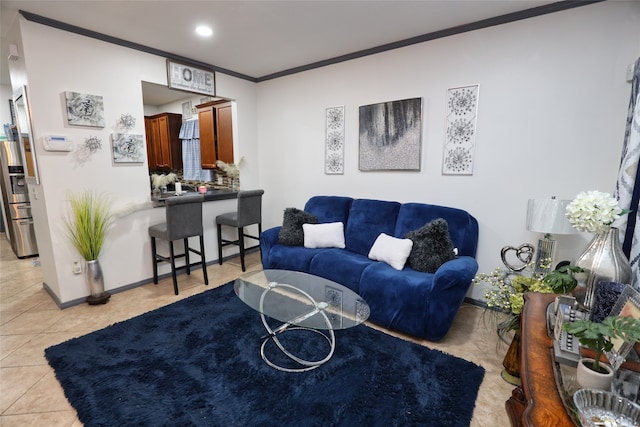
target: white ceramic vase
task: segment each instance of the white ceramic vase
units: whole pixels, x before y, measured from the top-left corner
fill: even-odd
[[[600,362],[600,367],[606,370],[608,373],[601,373],[594,371],[590,368],[594,361],[594,359],[588,358],[583,358],[578,362],[577,371],[577,380],[582,388],[589,388],[610,391],[612,382],[614,377],[614,370],[608,365]]]

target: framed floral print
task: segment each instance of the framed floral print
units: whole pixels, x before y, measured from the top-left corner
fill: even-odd
[[[447,92],[447,103],[442,171],[443,175],[473,175],[473,169],[477,116],[479,85],[473,85],[464,87],[450,88]]]

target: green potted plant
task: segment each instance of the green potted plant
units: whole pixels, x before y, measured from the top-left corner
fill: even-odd
[[[575,278],[575,274],[581,273],[585,271],[581,267],[569,264],[559,267],[555,270],[549,273],[544,277],[543,282],[551,287],[554,293],[559,294],[570,294],[576,287],[578,283],[577,279]]]
[[[104,290],[104,282],[101,268],[98,259],[104,243],[108,229],[113,219],[108,198],[103,195],[98,195],[93,192],[86,190],[77,194],[70,194],[69,199],[72,210],[65,220],[67,233],[73,245],[86,262],[86,275],[91,294],[87,299],[88,304],[105,304],[111,295]]]
[[[564,265],[546,274],[536,274],[532,272],[530,276],[522,275],[496,268],[490,274],[480,273],[476,274],[473,280],[474,284],[479,285],[483,283],[488,284],[484,296],[491,314],[498,313],[506,313],[506,318],[497,325],[498,336],[502,339],[507,332],[519,329],[521,312],[524,305],[524,293],[531,292],[565,294],[571,293],[578,283],[573,274],[582,273],[583,269],[574,265]],[[545,259],[540,262],[543,267],[547,268],[551,263],[551,259]],[[527,267],[531,271],[534,263],[529,263]]]
[[[582,358],[578,365],[577,379],[580,385],[585,388],[594,388],[609,389],[613,378],[614,370],[611,366],[605,365],[602,360],[602,355],[606,353],[611,358],[618,355],[614,348],[614,341],[621,341],[625,343],[633,343],[640,340],[640,320],[631,317],[621,316],[608,316],[601,323],[588,320],[577,320],[563,325],[563,329],[578,339],[581,345],[595,351],[594,359]]]
[[[511,331],[515,331],[508,350],[503,361],[504,371],[500,374],[508,382],[519,385],[520,355],[520,320],[524,303],[524,294],[528,292],[551,293],[562,294],[569,293],[577,286],[577,281],[572,275],[583,271],[580,267],[568,265],[563,266],[546,274],[537,274],[533,272],[533,262],[527,264],[527,270],[532,271],[530,276],[496,268],[490,274],[482,273],[476,274],[473,280],[474,284],[479,285],[483,283],[488,285],[484,294],[488,310],[486,311],[496,325],[497,334],[501,340],[508,343],[507,334]],[[545,271],[550,267],[552,259],[542,259],[541,265]]]

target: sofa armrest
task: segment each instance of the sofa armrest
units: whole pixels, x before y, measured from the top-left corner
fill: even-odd
[[[461,256],[453,260],[449,261],[442,265],[435,273],[433,287],[429,300],[427,317],[429,320],[429,331],[427,338],[435,341],[439,340],[444,336],[451,326],[478,269],[477,261],[473,258],[468,256]]]
[[[263,268],[268,268],[267,266],[269,265],[268,258],[272,247],[279,243],[278,238],[279,232],[282,226],[277,226],[263,231],[260,236],[260,247],[262,259],[261,258]]]
[[[435,273],[434,278],[434,291],[444,290],[462,285],[465,287],[465,293],[472,281],[478,269],[478,264],[475,258],[467,256],[460,256],[441,265]]]

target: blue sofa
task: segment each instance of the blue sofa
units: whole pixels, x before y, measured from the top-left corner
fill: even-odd
[[[464,210],[420,203],[405,203],[334,196],[314,196],[305,204],[304,211],[316,216],[319,223],[342,222],[344,226],[345,249],[327,248],[314,249],[280,244],[278,237],[280,226],[263,231],[260,241],[263,268],[300,271],[323,277],[344,285],[357,293],[367,301],[371,310],[370,321],[386,328],[434,341],[441,340],[449,330],[471,284],[478,267],[475,257],[478,238],[478,224],[475,218]],[[406,266],[400,271],[383,262],[368,259],[368,253],[377,237],[382,233],[399,238],[437,218],[442,218],[447,221],[451,240],[458,251],[458,256],[440,266],[435,273],[420,272]]]

